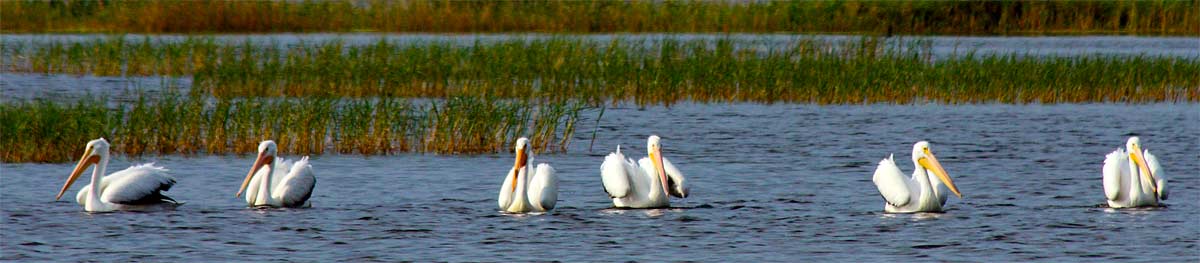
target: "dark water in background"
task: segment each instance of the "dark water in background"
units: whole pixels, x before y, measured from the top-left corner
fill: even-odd
[[[669,108],[610,108],[601,120],[593,151],[587,150],[594,121],[584,121],[570,152],[537,156],[537,161],[552,163],[561,176],[559,209],[545,215],[508,215],[497,212],[495,198],[505,169],[511,167],[511,153],[474,156],[404,155],[371,157],[327,155],[312,159],[319,178],[311,209],[250,210],[234,194],[251,163],[249,156],[152,157],[136,162],[155,161],[171,169],[179,182],[169,195],[188,204],[169,212],[88,214],[72,201],[52,201],[72,164],[1,164],[0,174],[0,260],[27,261],[197,261],[284,259],[296,261],[438,260],[461,261],[557,260],[574,261],[988,261],[1197,261],[1200,254],[1200,104],[1113,105],[821,106],[802,105],[684,104]],[[619,144],[632,156],[643,156],[647,134],[663,135],[664,155],[680,166],[692,185],[692,197],[674,201],[672,209],[614,210],[601,187],[598,172],[602,156]],[[883,204],[870,178],[878,160],[894,152],[906,173],[912,171],[908,156],[912,143],[925,138],[964,194],[963,200],[951,196],[946,214],[889,215],[881,213]],[[1129,135],[1136,135],[1162,161],[1172,194],[1166,209],[1118,210],[1104,209],[1100,173],[1103,155],[1124,144]],[[127,167],[130,161],[118,157],[111,163],[110,172]],[[69,198],[88,181],[84,178],[70,191]]]
[[[188,94],[192,82],[192,78],[155,76],[149,77],[127,77],[51,74],[39,74],[0,72],[0,103],[27,101],[42,99],[47,99],[59,102],[73,102],[81,98],[92,97],[102,97],[111,102],[131,103],[142,97],[153,99],[165,93]]]

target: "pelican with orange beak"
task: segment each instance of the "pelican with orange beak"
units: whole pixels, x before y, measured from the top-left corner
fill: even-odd
[[[555,207],[557,200],[558,181],[555,170],[549,165],[545,163],[538,164],[531,173],[530,167],[534,162],[528,139],[523,137],[516,140],[515,149],[516,160],[513,167],[505,177],[499,192],[498,203],[500,209],[505,212],[510,213],[543,212],[551,210]]]
[[[250,207],[311,207],[310,198],[315,187],[316,179],[311,164],[306,156],[295,162],[282,158],[277,158],[277,144],[271,140],[261,141],[258,150],[258,154],[250,170],[239,189],[237,196],[241,197],[245,192],[245,200]]]
[[[881,160],[872,179],[886,203],[884,208],[885,212],[892,213],[942,212],[949,193],[943,190],[942,183],[961,199],[962,195],[942,166],[930,150],[930,144],[923,140],[913,145],[912,158],[915,168],[911,177],[906,177],[894,161],[894,156]]]
[[[656,135],[648,137],[647,146],[648,157],[642,158],[636,163],[622,155],[619,145],[616,152],[608,154],[601,166],[601,177],[605,190],[612,200],[615,207],[624,208],[661,208],[670,206],[669,196],[684,198],[688,197],[689,189],[685,183],[685,177],[675,166],[662,155],[660,137]]]
[[[1147,150],[1141,150],[1140,139],[1136,137],[1130,137],[1127,141],[1125,149],[1119,149],[1107,155],[1103,168],[1103,186],[1109,207],[1114,208],[1150,207],[1158,206],[1160,201],[1168,198],[1165,176],[1156,157]]]
[[[162,191],[167,191],[176,183],[175,179],[168,174],[167,169],[151,164],[135,165],[107,176],[100,177],[106,170],[109,159],[109,143],[102,138],[88,142],[83,155],[56,197],[58,201],[62,196],[89,166],[95,165],[91,178],[91,183],[80,190],[76,198],[78,203],[88,212],[107,212],[119,210],[132,210],[137,211],[156,210],[166,208],[173,208],[181,204],[173,199],[164,195]]]

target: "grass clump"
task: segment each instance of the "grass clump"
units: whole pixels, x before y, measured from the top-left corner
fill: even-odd
[[[628,1],[352,1],[178,1],[156,0],[130,1],[51,1],[16,0],[0,2],[0,16],[5,18],[3,32],[213,33],[226,32],[337,32],[364,31],[397,32],[540,32],[563,33],[650,32],[752,32],[904,34],[1006,35],[1043,34],[1098,34],[1197,35],[1200,31],[1200,12],[1195,1],[1032,1]]]
[[[930,43],[924,40],[898,41],[869,37],[843,41],[801,38],[785,46],[763,50],[740,46],[734,39],[679,39],[675,38],[599,41],[569,37],[542,39],[515,39],[467,44],[444,42],[399,43],[382,40],[371,44],[349,45],[337,40],[283,46],[275,44],[221,43],[201,38],[149,44],[117,38],[72,44],[6,45],[5,54],[12,62],[6,69],[22,72],[89,74],[123,74],[190,74],[193,78],[192,93],[223,98],[250,97],[363,97],[436,98],[461,95],[540,101],[582,101],[596,104],[614,101],[633,101],[640,105],[671,104],[686,101],[713,102],[789,102],[831,104],[936,102],[949,103],[1047,103],[1200,101],[1200,58],[1141,55],[1102,56],[1098,55],[1052,56],[962,53],[935,58]],[[157,57],[166,62],[150,62],[142,57]]]
[[[153,154],[252,154],[259,140],[272,139],[293,154],[319,154],[331,151],[346,154],[378,155],[405,152],[440,153],[481,153],[502,151],[518,137],[530,136],[536,151],[564,151],[584,108],[580,104],[560,103],[533,103],[471,97],[454,97],[422,104],[391,98],[371,99],[303,98],[281,99],[259,98],[217,99],[166,95],[154,98],[142,97],[130,102],[114,102],[89,98],[70,103],[51,102],[47,100],[0,103],[0,143],[0,160],[7,162],[61,162],[77,157],[81,143],[103,136],[114,143],[113,152],[132,157]]]

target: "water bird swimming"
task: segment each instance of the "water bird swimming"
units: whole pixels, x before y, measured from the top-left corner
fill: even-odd
[[[1117,149],[1106,156],[1103,168],[1103,186],[1108,205],[1112,208],[1120,208],[1158,206],[1160,201],[1168,198],[1165,178],[1157,158],[1147,150],[1142,150],[1140,146],[1140,138],[1131,136],[1127,141],[1125,149]]]
[[[175,179],[168,174],[167,169],[151,164],[135,165],[107,176],[100,177],[105,173],[109,159],[109,143],[102,138],[88,142],[83,155],[57,196],[56,201],[60,198],[89,166],[95,165],[90,183],[79,191],[76,198],[78,203],[83,206],[85,211],[92,212],[106,212],[118,210],[152,210],[164,208],[172,208],[180,204],[173,199],[164,195],[161,191],[167,191],[176,183]]]
[[[873,176],[873,180],[885,202],[885,213],[942,212],[948,196],[941,186],[944,185],[961,199],[961,194],[952,180],[930,150],[930,144],[924,140],[913,145],[912,158],[915,167],[911,177],[906,177],[894,161],[894,156],[881,160]]]
[[[505,177],[499,192],[498,203],[500,209],[510,213],[543,212],[551,210],[555,207],[557,200],[558,181],[555,170],[549,165],[545,163],[538,164],[532,173],[528,169],[534,163],[531,149],[528,148],[529,140],[523,136],[517,140],[515,146],[515,153],[516,159],[513,167]]]
[[[294,163],[284,158],[277,158],[277,145],[272,139],[260,142],[256,159],[239,190],[236,196],[241,197],[243,192],[247,193],[245,199],[249,206],[288,207],[311,207],[310,198],[315,187],[316,179],[307,155]]]
[[[624,156],[620,151],[620,145],[614,153],[607,155],[601,166],[601,177],[604,188],[612,200],[615,207],[626,208],[655,208],[670,207],[668,195],[683,198],[688,197],[689,189],[685,183],[685,177],[673,164],[662,155],[659,136],[653,135],[648,138],[647,147],[648,157],[642,158],[636,163]]]

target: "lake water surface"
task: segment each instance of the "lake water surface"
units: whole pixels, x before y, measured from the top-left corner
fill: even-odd
[[[1108,105],[888,105],[838,106],[730,104],[682,104],[670,108],[609,108],[597,128],[593,119],[583,121],[569,153],[537,155],[537,161],[551,163],[560,173],[559,208],[543,215],[509,215],[498,212],[495,201],[500,182],[512,162],[512,154],[458,156],[410,154],[387,156],[322,155],[312,159],[319,178],[311,209],[249,209],[234,193],[252,162],[250,156],[150,157],[138,160],[114,159],[109,171],[122,169],[134,162],[154,161],[172,170],[179,183],[167,195],[188,203],[171,212],[86,214],[70,197],[89,180],[83,177],[63,201],[52,201],[73,164],[1,164],[0,174],[0,261],[251,261],[271,259],[318,262],[424,260],[471,261],[563,260],[568,261],[983,261],[1197,261],[1200,250],[1200,104]],[[646,135],[663,135],[664,153],[688,176],[692,197],[674,200],[670,209],[614,210],[599,182],[599,162],[619,143],[629,156],[644,156]],[[883,202],[870,179],[878,161],[893,152],[906,173],[912,169],[908,154],[915,140],[931,140],[932,148],[964,194],[962,200],[951,196],[946,214],[882,214]],[[1100,170],[1104,156],[1135,135],[1162,161],[1172,194],[1166,208],[1115,210],[1104,207]],[[597,131],[594,145],[589,145],[593,129]]]

